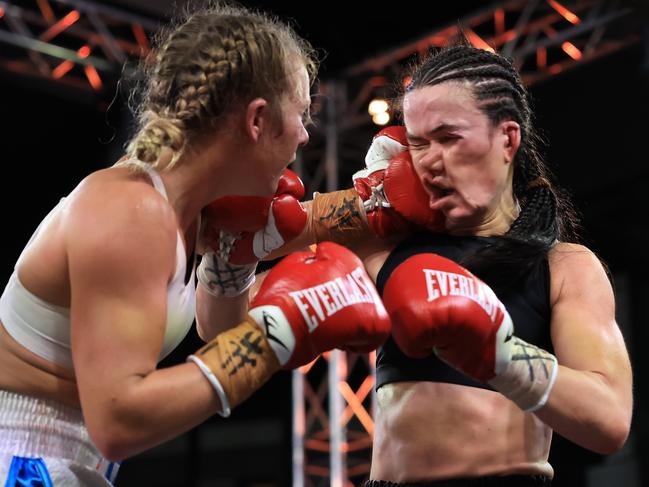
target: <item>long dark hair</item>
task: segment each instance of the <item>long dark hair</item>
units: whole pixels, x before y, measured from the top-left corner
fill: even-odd
[[[528,93],[518,73],[510,61],[500,55],[466,45],[459,45],[440,49],[411,67],[408,74],[410,81],[405,87],[403,95],[423,87],[435,85],[448,81],[457,81],[465,83],[469,86],[478,106],[494,125],[506,120],[513,120],[519,124],[521,132],[521,143],[514,160],[513,191],[520,206],[520,213],[504,236],[493,240],[488,246],[475,254],[466,256],[462,264],[496,287],[508,287],[537,267],[540,260],[547,258],[547,251],[558,241],[577,241],[577,217],[569,198],[565,192],[552,183],[550,173],[538,150],[540,139],[533,125]]]

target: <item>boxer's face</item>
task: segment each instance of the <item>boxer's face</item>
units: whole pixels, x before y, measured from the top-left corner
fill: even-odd
[[[283,96],[280,105],[281,110],[279,127],[273,131],[268,146],[269,153],[268,168],[276,186],[278,180],[285,167],[295,160],[298,147],[305,145],[310,139],[304,123],[308,117],[311,102],[309,77],[305,66],[300,66],[296,71],[292,91]]]
[[[484,112],[480,110],[468,87],[458,82],[448,82],[416,89],[405,96],[403,106],[410,150],[416,171],[430,197],[430,207],[445,214],[448,230],[468,230],[484,224],[497,216],[511,191],[512,164],[510,150],[506,150],[509,134],[503,125],[516,124],[508,121],[494,127]]]

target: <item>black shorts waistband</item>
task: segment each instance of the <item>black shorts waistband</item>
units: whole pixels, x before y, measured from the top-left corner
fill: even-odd
[[[551,479],[543,475],[510,475],[508,476],[491,476],[468,478],[460,478],[425,482],[403,483],[399,483],[377,480],[370,480],[365,483],[365,487],[549,487],[551,484]]]

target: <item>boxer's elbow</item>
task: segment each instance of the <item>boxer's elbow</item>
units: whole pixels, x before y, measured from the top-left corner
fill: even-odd
[[[598,453],[608,455],[617,452],[623,447],[627,440],[630,432],[631,422],[631,414],[612,414],[606,422],[599,436],[599,440],[593,449]]]

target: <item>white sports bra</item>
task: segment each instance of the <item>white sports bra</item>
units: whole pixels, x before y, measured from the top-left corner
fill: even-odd
[[[18,277],[17,269],[22,253],[0,299],[0,320],[9,334],[24,347],[42,358],[61,366],[72,369],[70,313],[69,308],[54,305],[47,302],[33,294],[23,286]],[[167,315],[166,328],[160,360],[170,353],[183,339],[191,327],[195,314],[195,291],[194,278],[195,256],[189,281],[185,284],[187,257],[181,235],[178,231],[176,250],[176,267],[174,275],[167,288]],[[167,200],[167,194],[159,174],[147,165],[141,164],[152,180],[154,186]],[[38,234],[41,227],[47,222],[60,206],[60,203],[45,217],[30,239],[26,249]]]

